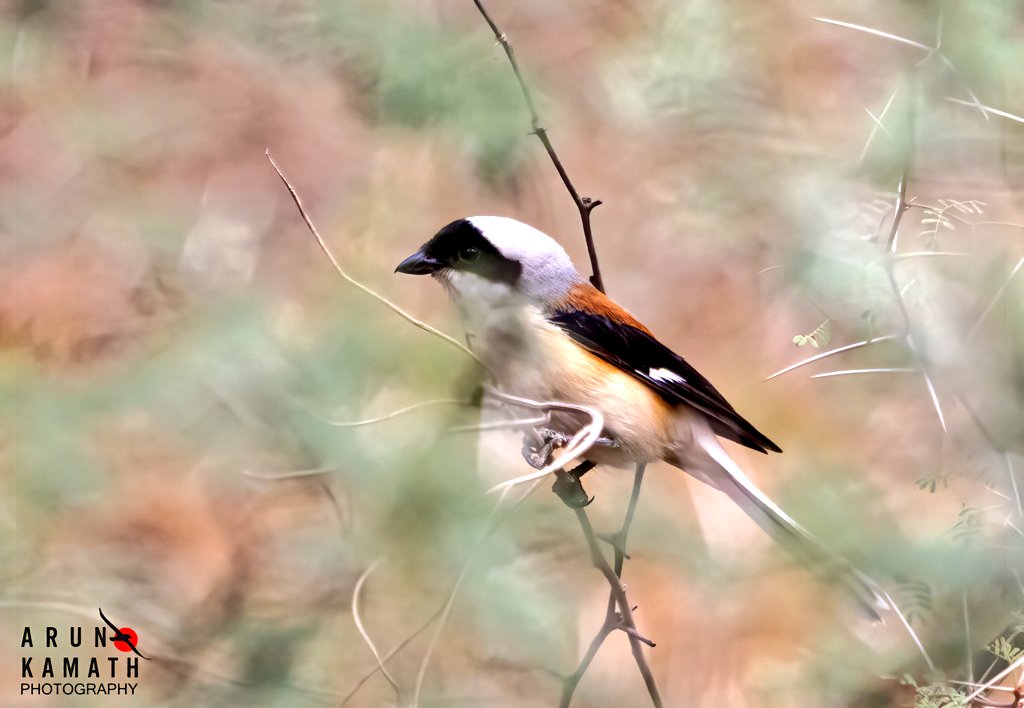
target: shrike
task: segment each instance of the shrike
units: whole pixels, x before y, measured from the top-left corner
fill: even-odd
[[[454,220],[396,268],[397,273],[430,274],[448,290],[463,320],[471,349],[489,369],[499,387],[510,394],[538,400],[556,400],[597,409],[603,416],[604,428],[601,441],[583,455],[589,463],[625,466],[664,460],[725,493],[777,541],[806,561],[828,564],[873,616],[890,605],[872,580],[821,546],[814,538],[754,485],[718,442],[719,436],[763,453],[782,450],[742,417],[704,376],[655,337],[647,327],[585,280],[576,270],[564,249],[546,234],[511,217],[477,216]],[[585,424],[587,418],[561,413],[553,417],[550,427],[538,432],[544,459],[553,444],[563,443]]]

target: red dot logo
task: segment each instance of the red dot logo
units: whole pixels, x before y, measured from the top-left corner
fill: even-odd
[[[130,644],[122,638],[114,638],[112,642],[114,647],[123,652],[128,652],[132,651],[132,646],[138,646],[138,635],[131,627],[123,627],[119,629],[118,637],[126,637],[132,643]]]

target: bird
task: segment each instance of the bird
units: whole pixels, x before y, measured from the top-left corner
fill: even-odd
[[[604,426],[599,441],[585,452],[576,478],[596,465],[623,467],[663,460],[724,493],[776,541],[799,558],[840,579],[869,616],[877,620],[889,606],[884,592],[875,581],[821,544],[754,484],[720,444],[719,437],[762,453],[781,452],[781,448],[746,420],[700,372],[656,337],[651,330],[581,275],[559,242],[528,224],[504,216],[474,216],[454,219],[396,267],[396,273],[431,276],[446,289],[462,320],[469,347],[487,369],[498,387],[509,394],[540,401],[555,400],[600,411]],[[524,455],[535,467],[543,465],[553,445],[563,444],[587,422],[585,413],[553,413],[548,427],[532,432],[524,444]]]

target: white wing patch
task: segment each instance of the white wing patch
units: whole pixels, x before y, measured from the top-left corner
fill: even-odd
[[[657,381],[679,383],[685,383],[685,379],[673,371],[663,368],[649,369],[649,377]]]

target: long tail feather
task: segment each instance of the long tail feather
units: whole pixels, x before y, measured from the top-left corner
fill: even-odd
[[[881,612],[891,609],[884,592],[876,582],[841,557],[827,549],[805,529],[781,509],[750,480],[724,450],[711,430],[704,425],[697,424],[693,429],[693,439],[700,452],[680,450],[679,464],[684,470],[724,492],[753,520],[796,558],[817,568],[827,577],[838,579],[872,619],[881,621]]]

